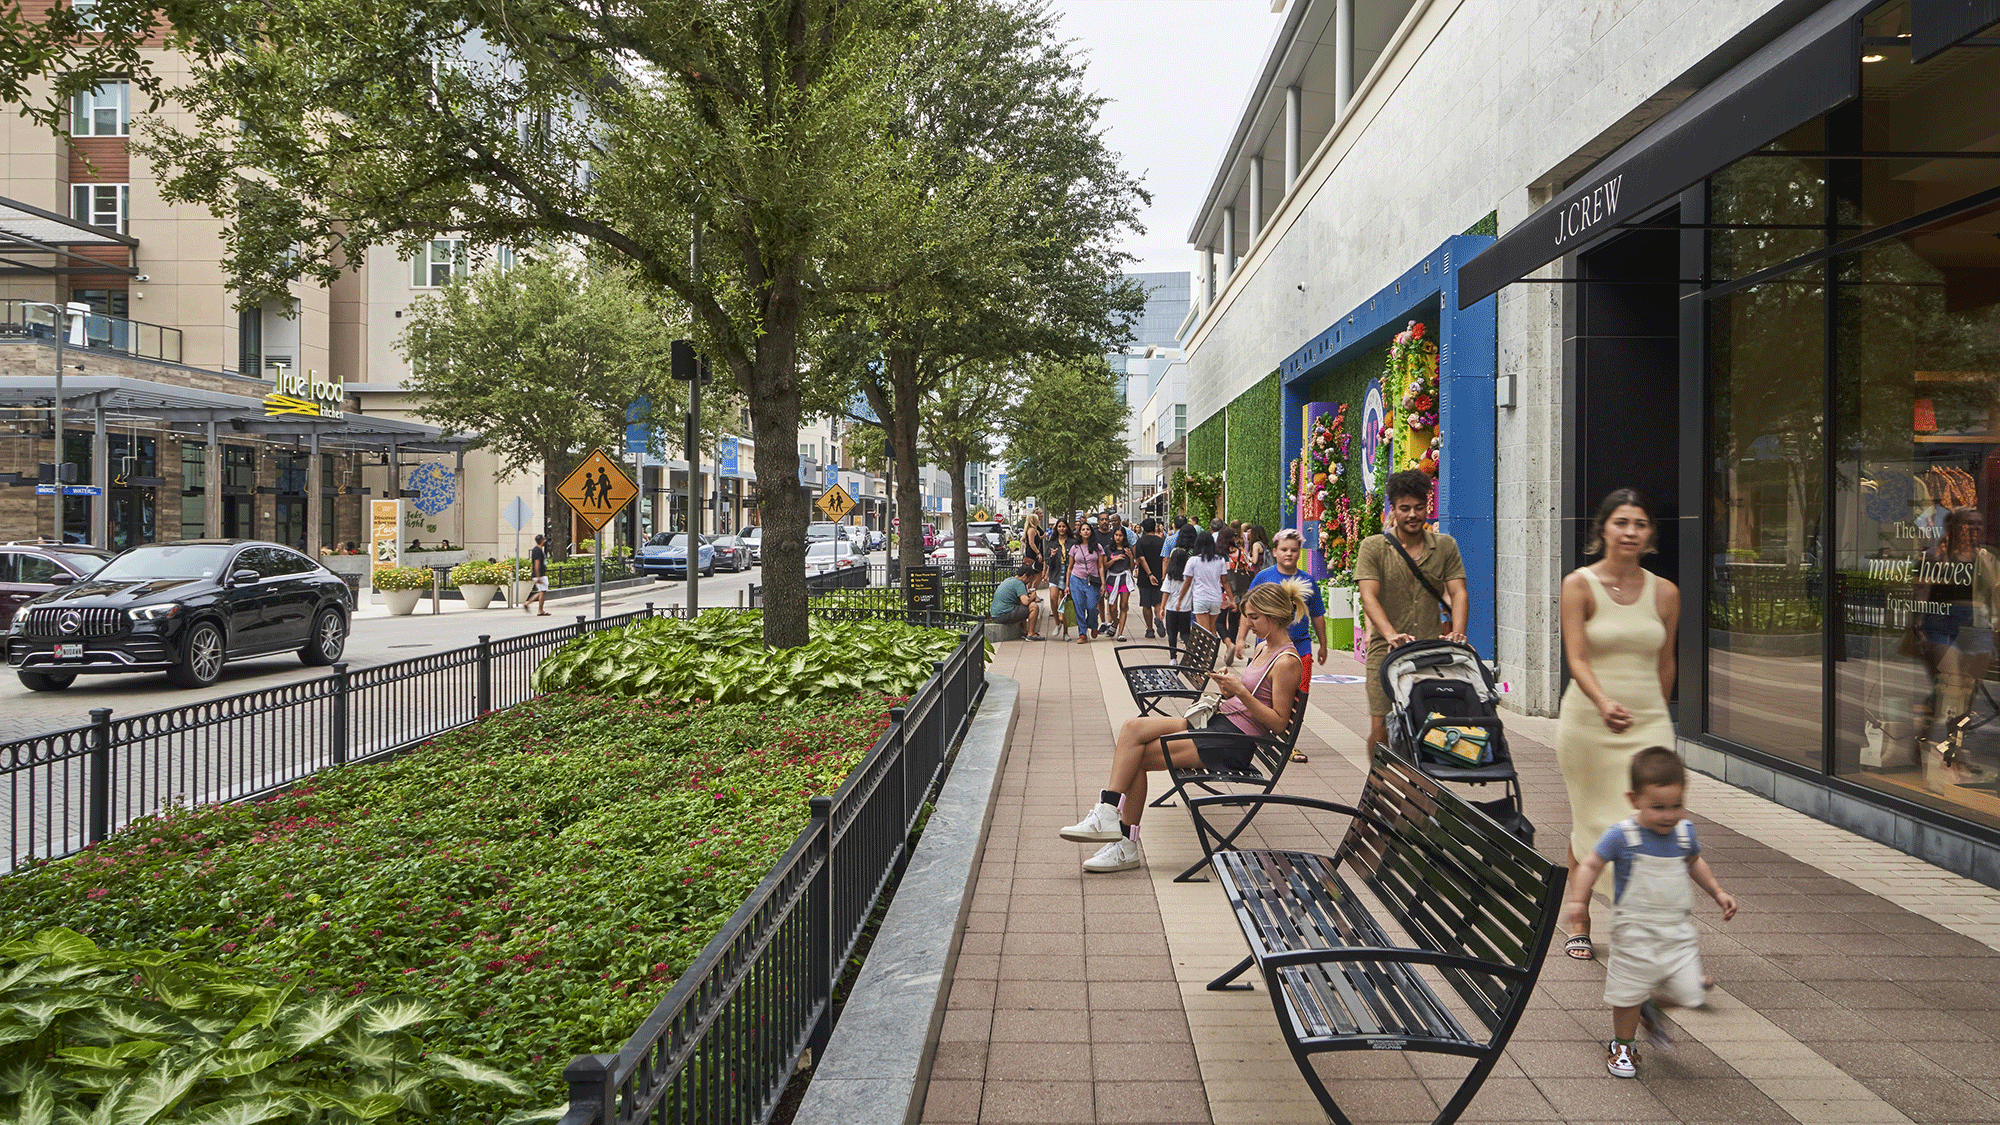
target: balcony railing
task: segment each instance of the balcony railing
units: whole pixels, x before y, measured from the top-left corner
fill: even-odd
[[[72,318],[64,346],[85,350],[116,353],[177,363],[182,362],[182,330],[125,318],[92,314]],[[54,311],[22,299],[0,299],[0,338],[29,338],[53,342],[57,329]]]

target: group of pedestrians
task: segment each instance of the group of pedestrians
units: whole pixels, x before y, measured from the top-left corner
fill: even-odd
[[[1670,1043],[1661,1004],[1698,1008],[1711,981],[1702,972],[1690,888],[1701,888],[1730,920],[1739,907],[1707,862],[1685,807],[1686,778],[1666,705],[1674,684],[1679,590],[1641,565],[1656,548],[1657,524],[1647,500],[1627,488],[1606,496],[1593,521],[1592,562],[1566,576],[1561,588],[1561,636],[1571,678],[1560,708],[1557,754],[1573,817],[1566,855],[1570,872],[1561,916],[1567,957],[1589,961],[1599,954],[1591,913],[1594,893],[1611,901],[1605,998],[1612,1017],[1604,1064],[1612,1077],[1636,1077],[1641,1031],[1659,1046]],[[1222,702],[1203,725],[1175,716],[1134,717],[1119,725],[1104,786],[1079,822],[1058,830],[1063,839],[1102,845],[1082,866],[1093,875],[1141,867],[1139,828],[1146,805],[1147,772],[1165,767],[1243,769],[1255,740],[1281,734],[1298,692],[1310,689],[1310,662],[1329,656],[1322,607],[1313,584],[1298,573],[1302,538],[1288,528],[1272,540],[1256,527],[1175,525],[1162,537],[1149,519],[1129,547],[1113,512],[1073,525],[1061,518],[1047,537],[1031,517],[1022,579],[1054,566],[1068,587],[1049,590],[1050,623],[1060,629],[1065,592],[1077,615],[1079,644],[1107,632],[1123,639],[1125,572],[1156,595],[1143,601],[1148,637],[1158,631],[1176,648],[1194,624],[1219,631],[1229,663],[1248,657],[1241,674],[1224,667],[1209,676]],[[1361,544],[1354,573],[1368,632],[1366,672],[1371,747],[1386,742],[1391,701],[1378,674],[1392,650],[1423,639],[1465,643],[1471,606],[1463,560],[1453,539],[1429,526],[1431,479],[1407,470],[1389,477],[1387,528]],[[1172,741],[1162,738],[1195,729],[1215,737]]]

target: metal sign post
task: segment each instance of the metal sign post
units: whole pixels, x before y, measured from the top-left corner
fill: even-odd
[[[519,606],[517,560],[521,557],[521,532],[533,516],[523,499],[517,495],[502,513],[504,520],[513,528],[515,535],[515,550],[510,564],[509,607]]]

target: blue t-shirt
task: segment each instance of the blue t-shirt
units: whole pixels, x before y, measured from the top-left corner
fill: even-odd
[[[1275,565],[1265,569],[1254,576],[1250,586],[1279,582],[1288,578],[1297,577],[1305,584],[1307,590],[1305,599],[1308,612],[1306,617],[1290,625],[1289,632],[1295,648],[1301,657],[1309,661],[1312,654],[1312,635],[1310,625],[1311,619],[1325,617],[1325,608],[1316,583],[1304,571],[1297,571],[1290,575],[1284,574]]]
[[[1024,608],[1019,600],[1029,592],[1024,582],[1017,576],[1011,576],[1001,582],[996,589],[990,615],[996,617]]]
[[[1594,852],[1614,868],[1614,902],[1622,898],[1632,865],[1631,854],[1642,854],[1665,858],[1690,858],[1699,854],[1700,848],[1691,820],[1683,820],[1686,848],[1677,838],[1677,831],[1662,835],[1642,826],[1637,831],[1639,845],[1635,852],[1628,844],[1623,822],[1614,823],[1595,845]]]

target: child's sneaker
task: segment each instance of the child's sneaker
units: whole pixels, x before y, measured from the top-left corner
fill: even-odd
[[[1640,1025],[1647,1040],[1654,1046],[1661,1049],[1672,1049],[1673,1041],[1663,1012],[1653,1000],[1649,999],[1641,1003],[1639,1011]]]
[[[1639,1058],[1633,1044],[1612,1040],[1607,1043],[1607,1070],[1612,1076],[1622,1078],[1635,1078],[1637,1073],[1636,1064]]]

